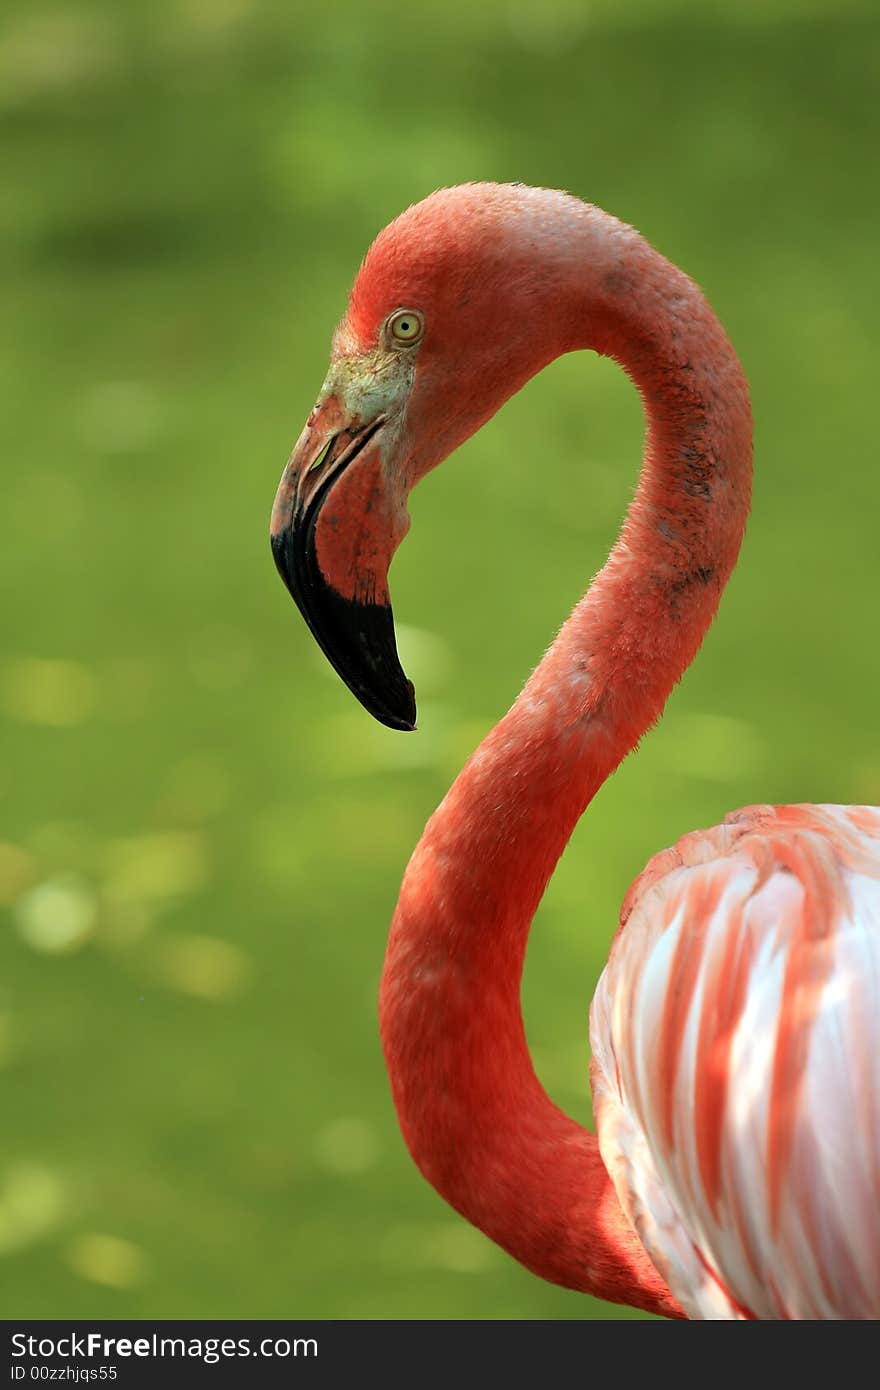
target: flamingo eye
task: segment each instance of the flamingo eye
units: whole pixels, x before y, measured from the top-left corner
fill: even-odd
[[[411,346],[420,341],[424,333],[425,323],[423,315],[419,311],[408,309],[399,309],[392,314],[387,322],[387,334],[394,343],[407,346]]]

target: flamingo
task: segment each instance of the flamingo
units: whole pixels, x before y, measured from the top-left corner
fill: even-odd
[[[573,1121],[545,1094],[530,1061],[519,1000],[527,936],[541,896],[574,826],[605,780],[660,716],[669,693],[696,654],[739,553],[750,502],[752,424],[746,379],[730,342],[697,285],[626,224],[562,191],[483,183],[439,190],[382,230],[363,261],[333,343],[330,371],[280,482],[270,526],[275,561],[316,640],[356,697],[383,725],[414,729],[415,694],[398,661],[387,580],[389,563],[408,526],[408,491],[553,358],[584,347],[616,359],[640,390],[648,432],[639,482],[616,545],[515,702],[473,754],[428,824],[407,868],[392,924],[380,991],[381,1038],[402,1133],[416,1165],[449,1204],[534,1273],[560,1285],[668,1317],[739,1319],[880,1317],[880,808],[754,805],[656,855],[630,888],[590,1013],[595,1135]]]

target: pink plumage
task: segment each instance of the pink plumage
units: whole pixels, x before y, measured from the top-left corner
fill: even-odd
[[[414,727],[415,697],[397,661],[387,584],[388,565],[408,526],[408,491],[546,363],[562,353],[587,347],[618,360],[643,396],[648,434],[639,485],[612,553],[511,708],[472,756],[429,823],[406,871],[390,935],[379,1003],[382,1039],[402,1133],[421,1172],[456,1209],[535,1273],[558,1283],[671,1317],[878,1318],[880,1307],[880,810],[863,807],[753,807],[655,857],[630,890],[590,1017],[598,1140],[552,1104],[531,1067],[518,996],[528,933],[546,883],[577,821],[611,772],[659,717],[670,691],[697,653],[738,555],[750,503],[752,429],[746,379],[725,333],[697,286],[626,224],[561,192],[486,184],[444,190],[406,212],[377,237],[357,276],[323,389],[284,474],[273,511],[272,542],[279,569],[327,656],[366,707],[392,728]],[[515,583],[535,582],[526,556]]]
[[[678,1300],[692,1317],[875,1318],[880,1287],[880,1099],[873,1076],[880,1051],[880,811],[866,807],[758,807],[738,812],[712,831],[690,835],[651,863],[634,885],[591,1011],[594,1107],[601,1151],[630,1221]]]

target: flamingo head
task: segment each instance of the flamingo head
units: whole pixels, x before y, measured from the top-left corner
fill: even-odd
[[[415,728],[415,695],[398,659],[387,575],[392,558],[409,525],[406,498],[417,481],[487,420],[533,374],[574,342],[576,318],[558,289],[561,269],[543,243],[536,258],[536,238],[548,224],[559,230],[559,202],[583,212],[584,206],[566,195],[512,185],[481,184],[441,190],[403,214],[377,237],[359,270],[346,313],[334,336],[329,373],[282,476],[272,513],[271,538],[276,566],[313,634],[334,668],[369,712],[389,728]]]

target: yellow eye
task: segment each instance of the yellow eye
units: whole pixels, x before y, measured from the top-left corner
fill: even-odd
[[[387,323],[388,334],[392,341],[398,344],[410,346],[418,342],[423,335],[425,326],[423,315],[417,311],[409,309],[399,309],[392,314]]]

